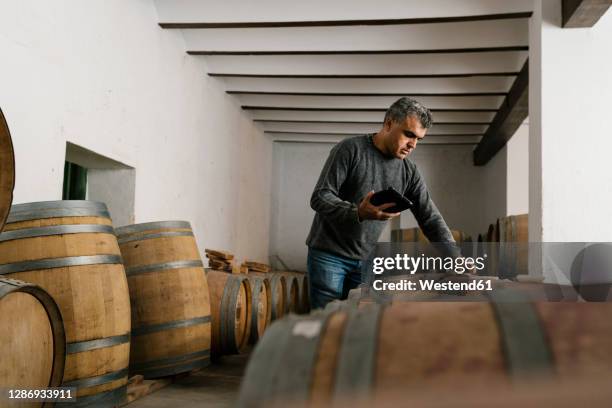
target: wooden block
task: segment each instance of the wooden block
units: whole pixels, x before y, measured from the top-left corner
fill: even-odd
[[[126,405],[136,400],[152,393],[172,383],[174,380],[173,378],[150,380],[143,380],[141,376],[134,376],[130,381],[136,377],[140,377],[140,380],[136,379],[134,383],[128,383],[127,392],[127,397],[125,405]]]
[[[267,273],[265,272],[270,272],[271,269],[269,265],[262,263],[254,261],[248,261],[248,260],[242,263],[245,265],[252,271],[262,272]]]
[[[229,266],[230,271],[231,269],[231,264],[226,263],[217,261],[218,260],[209,259],[209,266],[212,268],[217,269],[227,270]]]
[[[142,384],[144,377],[141,375],[135,375],[128,379],[128,386]]]
[[[239,273],[246,274],[250,273],[249,272],[249,268],[245,265],[244,264],[239,267]]]
[[[230,253],[225,251],[209,249],[205,249],[205,253],[214,257],[223,259],[230,260],[234,259],[234,255]]]

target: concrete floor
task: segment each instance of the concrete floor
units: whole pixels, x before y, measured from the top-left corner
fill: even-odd
[[[222,357],[220,361],[207,368],[180,379],[173,383],[153,393],[135,401],[126,407],[130,408],[189,408],[193,407],[204,408],[220,408],[234,406],[237,398],[240,384],[248,359],[248,354]]]

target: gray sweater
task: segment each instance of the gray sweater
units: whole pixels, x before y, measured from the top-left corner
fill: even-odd
[[[391,187],[403,194],[414,203],[413,213],[425,235],[431,242],[454,242],[452,235],[443,218],[430,197],[426,185],[415,164],[406,158],[403,160],[386,156],[373,144],[373,134],[344,139],[332,149],[313,192],[310,203],[312,208],[316,213],[306,243],[309,247],[323,250],[349,258],[361,260],[366,258],[376,244],[387,221],[371,220],[359,221],[357,211],[358,205],[368,192],[382,190]]]

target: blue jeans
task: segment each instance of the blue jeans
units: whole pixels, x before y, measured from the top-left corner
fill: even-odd
[[[323,308],[328,303],[334,300],[346,299],[350,289],[356,288],[362,282],[361,273],[362,261],[348,258],[325,251],[320,250],[309,247],[308,251],[307,266],[309,278],[310,290],[310,300],[312,309]]]

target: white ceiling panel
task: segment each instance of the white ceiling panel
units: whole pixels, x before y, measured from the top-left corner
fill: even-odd
[[[248,114],[255,120],[288,120],[311,121],[338,121],[363,122],[378,121],[382,123],[384,116],[384,112],[378,112],[370,111],[366,112],[334,111],[298,111],[276,110],[247,110]],[[471,123],[469,122],[487,123],[491,121],[495,114],[494,112],[433,112],[434,122]]]
[[[245,94],[237,95],[241,105],[260,106],[283,107],[328,108],[373,108],[371,109],[387,108],[399,98],[396,96],[374,96],[362,97],[340,96],[313,96],[279,95]],[[497,109],[503,101],[504,97],[500,96],[478,96],[444,97],[421,96],[415,98],[427,107],[431,109],[439,108],[464,109]]]
[[[408,95],[416,93],[462,93],[485,92],[506,92],[510,89],[515,77],[477,77],[455,78],[370,78],[366,79],[352,78],[257,78],[232,77],[223,78],[227,91],[271,92],[332,93],[389,93],[401,95]]]
[[[528,19],[510,19],[508,20],[478,21],[467,25],[463,23],[414,24],[380,26],[356,26],[277,28],[254,28],[234,29],[230,28],[208,29],[182,29],[188,51],[307,51],[318,50],[323,51],[346,50],[411,50],[498,47],[528,45]]]
[[[356,133],[354,134],[377,132],[381,127],[381,123],[366,123],[368,124],[352,123],[341,124],[333,123],[319,123],[297,122],[267,122],[262,124],[262,128],[267,131],[286,132],[303,132],[334,133]],[[434,125],[427,133],[434,134],[483,134],[488,125]]]
[[[380,0],[376,1],[366,0],[324,0],[296,1],[289,3],[285,0],[260,0],[256,1],[234,0],[225,0],[221,2],[214,0],[155,0],[159,22],[227,22],[246,21],[253,22],[282,21],[353,20],[456,17],[533,11],[533,0],[427,0]]]
[[[340,134],[308,133],[270,133],[266,132],[266,135],[276,140],[298,141],[338,141],[350,136],[357,136],[359,135],[348,134],[338,135]],[[476,144],[481,140],[481,136],[452,136],[426,136],[423,140],[419,142],[417,148],[422,145],[456,143],[467,144]]]
[[[309,75],[366,75],[374,73],[383,75],[418,74],[438,75],[445,74],[459,74],[513,72],[519,72],[527,57],[527,51],[507,51],[502,52],[453,53],[445,54],[394,54],[372,55],[365,54],[351,55],[218,55],[206,56],[206,64],[211,73],[240,74]]]

